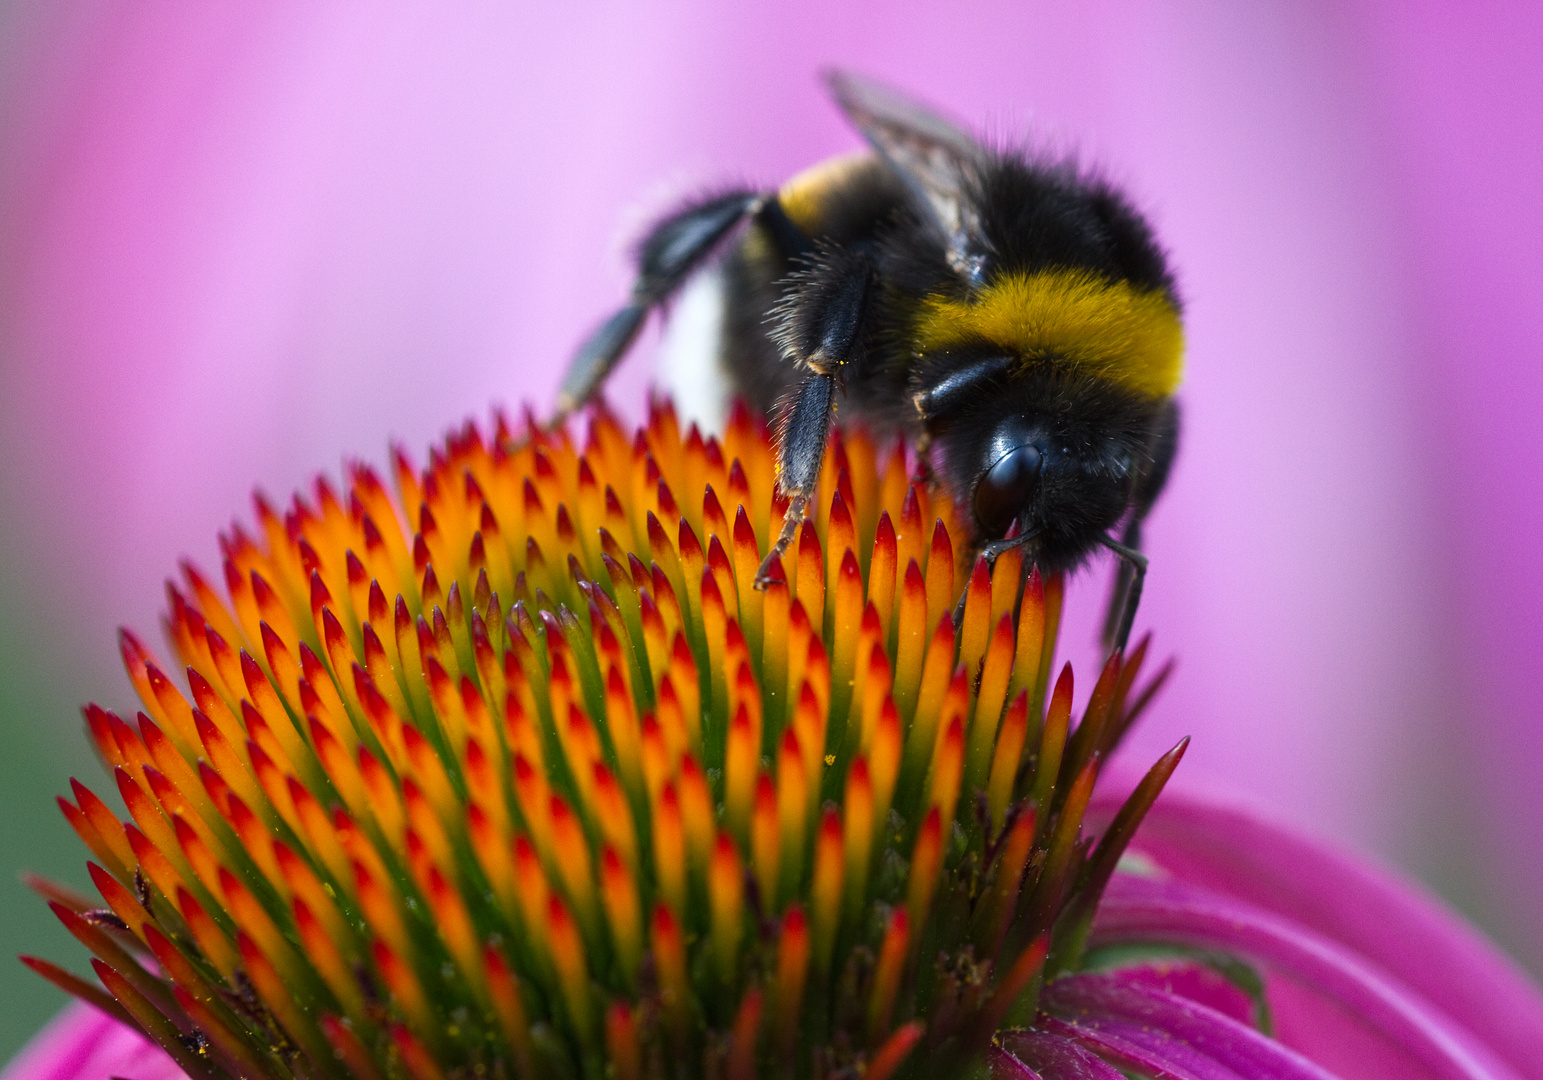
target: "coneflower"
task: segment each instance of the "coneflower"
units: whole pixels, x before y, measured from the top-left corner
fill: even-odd
[[[533,423],[457,432],[418,470],[396,451],[389,487],[371,467],[353,465],[343,493],[321,480],[283,514],[259,497],[255,533],[236,526],[223,538],[223,588],[189,564],[167,592],[172,666],[127,630],[120,645],[144,711],[129,719],[90,705],[85,719],[128,815],[125,822],[81,782],[59,805],[88,847],[101,903],[39,882],[58,917],[94,954],[95,983],[30,957],[34,970],[158,1042],[192,1078],[677,1078],[963,1076],[982,1070],[996,1031],[1034,1022],[1047,978],[1078,967],[1100,896],[1136,826],[1184,751],[1166,754],[1097,838],[1082,827],[1100,765],[1164,678],[1140,682],[1147,644],[1109,658],[1075,723],[1070,669],[1053,667],[1063,588],[1007,553],[994,566],[966,563],[951,509],[913,480],[903,445],[882,453],[860,432],[836,437],[813,512],[769,590],[750,584],[782,517],[767,430],[741,409],[720,440],[681,430],[663,403],[632,438],[603,411],[592,415],[582,447]]]

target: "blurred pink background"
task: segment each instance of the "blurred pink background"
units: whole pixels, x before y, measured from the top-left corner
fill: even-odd
[[[838,62],[904,85],[987,132],[1075,150],[1127,186],[1171,248],[1188,302],[1187,438],[1173,485],[1148,530],[1154,566],[1141,619],[1180,660],[1179,674],[1137,737],[1133,763],[1193,733],[1182,782],[1243,797],[1281,817],[1410,869],[1468,911],[1536,972],[1543,969],[1543,688],[1538,677],[1543,641],[1543,302],[1543,7],[1424,3],[934,4],[51,3],[12,0],[0,8],[0,679],[0,795],[7,818],[0,952],[61,949],[12,878],[22,864],[80,876],[84,855],[45,801],[72,768],[89,776],[75,705],[129,705],[112,638],[119,622],[155,632],[163,579],[183,553],[214,566],[215,535],[258,484],[279,496],[350,454],[382,459],[389,436],[415,449],[494,402],[547,404],[572,345],[623,296],[626,243],[672,198],[724,180],[768,184],[856,142],[818,88],[817,69]],[[25,1032],[54,1001],[21,967],[0,968],[0,1010]],[[634,410],[651,375],[646,349],[621,371],[610,396]],[[1086,689],[1094,597],[1071,630]]]

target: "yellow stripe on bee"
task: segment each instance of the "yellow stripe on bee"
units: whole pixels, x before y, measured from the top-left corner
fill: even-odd
[[[1082,270],[1056,270],[1030,274],[1005,274],[964,302],[935,294],[924,299],[916,326],[916,349],[923,353],[938,352],[969,341],[984,339],[1013,350],[1029,365],[1053,357],[1150,399],[1171,396],[1181,378],[1184,340],[1178,314],[1169,298],[1157,290],[1145,290]]]
[[[830,158],[805,169],[784,183],[778,192],[778,200],[786,216],[807,235],[817,235],[823,231],[824,206],[827,194],[844,183],[857,171],[874,163],[874,156],[868,151],[859,151]]]

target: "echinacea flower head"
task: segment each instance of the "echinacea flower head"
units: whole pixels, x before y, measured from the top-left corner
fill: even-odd
[[[322,481],[282,513],[259,496],[255,532],[234,526],[223,538],[223,586],[186,564],[163,623],[174,665],[126,630],[121,653],[144,710],[130,719],[90,705],[85,718],[128,819],[79,781],[60,806],[89,849],[100,902],[39,883],[60,920],[94,955],[95,983],[31,957],[32,968],[157,1042],[190,1077],[442,1078],[963,1076],[982,1069],[995,1031],[1034,1020],[1046,977],[1079,963],[1099,897],[1138,821],[1183,751],[1163,757],[1096,843],[1081,828],[1101,762],[1162,680],[1139,681],[1146,646],[1110,658],[1075,724],[1070,670],[1051,670],[1063,589],[1005,554],[994,567],[966,561],[950,508],[912,479],[903,445],[881,454],[861,432],[836,437],[813,512],[771,588],[757,592],[751,581],[783,515],[766,427],[739,410],[720,440],[682,431],[662,403],[632,438],[603,410],[590,418],[583,444],[534,424],[458,431],[417,470],[397,451],[389,487],[369,466],[352,465],[343,493]]]

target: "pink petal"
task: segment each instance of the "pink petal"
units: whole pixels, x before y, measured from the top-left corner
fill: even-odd
[[[1451,1080],[1507,1080],[1528,1074],[1513,1070],[1493,1056],[1453,1019],[1352,951],[1290,919],[1218,893],[1175,880],[1157,881],[1121,873],[1110,883],[1091,940],[1096,944],[1136,941],[1160,941],[1226,951],[1259,964],[1269,972],[1285,974],[1339,1004],[1413,1056],[1431,1076]]]
[[[991,1061],[994,1080],[1022,1080],[1029,1076],[1050,1080],[1121,1080],[1121,1073],[1068,1038],[1042,1031],[1026,1030],[1004,1034],[1001,1039],[1003,1049],[992,1051]],[[999,1059],[1007,1059],[1013,1067],[998,1065]]]
[[[143,1036],[87,1004],[76,1002],[64,1009],[17,1054],[0,1073],[0,1080],[106,1080],[110,1077],[126,1077],[135,1080],[186,1080],[185,1075],[166,1053]]]
[[[1219,1012],[1241,1023],[1252,1026],[1254,1022],[1254,1000],[1241,988],[1214,969],[1194,961],[1177,959],[1171,962],[1145,962],[1110,972],[1108,977],[1121,984],[1144,986],[1193,1001]]]
[[[1275,1038],[1347,1080],[1384,1080],[1389,1077],[1414,1080],[1431,1077],[1431,1073],[1411,1051],[1395,1043],[1378,1029],[1322,993],[1291,978],[1275,975],[1266,978]]]
[[[1419,888],[1365,862],[1234,807],[1223,807],[1171,789],[1152,807],[1132,847],[1177,879],[1245,901],[1339,945],[1437,1010],[1522,1077],[1543,1078],[1543,995],[1512,961],[1500,954],[1484,937]],[[1118,801],[1099,800],[1095,807],[1103,821],[1113,817]]]
[[[1044,1080],[1043,1076],[1018,1058],[1004,1050],[994,1046],[988,1050],[987,1061],[992,1080]]]
[[[1042,1017],[1038,1026],[1077,1040],[1106,1057],[1151,1076],[1184,1080],[1335,1080],[1332,1074],[1247,1025],[1190,1000],[1149,987],[1127,983],[1106,975],[1081,975],[1057,980],[1046,986],[1040,1005],[1052,1017]]]

